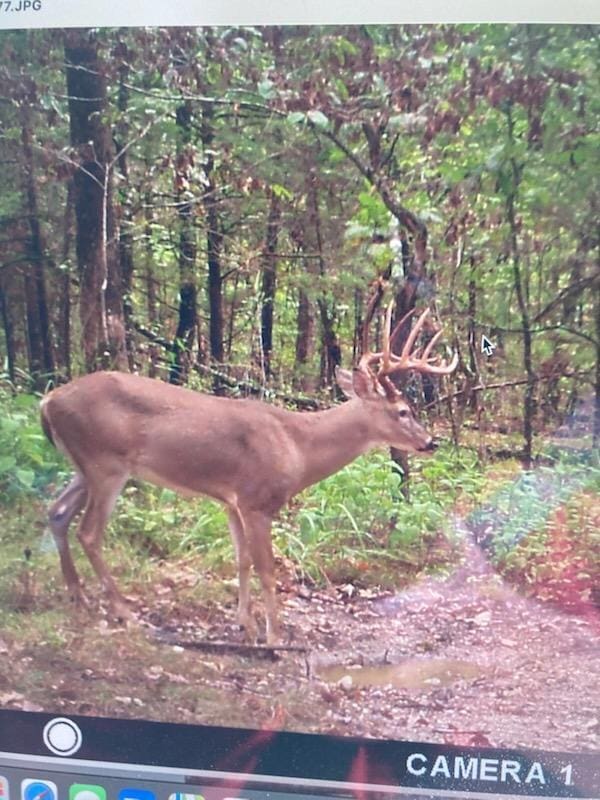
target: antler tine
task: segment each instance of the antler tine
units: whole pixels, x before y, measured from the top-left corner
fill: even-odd
[[[423,361],[427,362],[429,358],[430,354],[438,340],[439,340],[443,333],[441,328],[431,339],[428,343],[421,357]]]
[[[415,370],[424,372],[429,374],[444,375],[449,375],[455,370],[458,365],[459,359],[458,355],[455,351],[451,363],[447,364],[443,361],[438,365],[423,363],[421,366],[417,365],[413,365]]]
[[[407,339],[400,355],[401,359],[408,359],[414,346],[416,340],[430,312],[428,307],[420,316],[414,325]]]
[[[388,373],[390,366],[391,342],[391,325],[394,302],[393,298],[388,305],[386,312],[385,326],[383,340],[383,354],[382,363],[379,372],[382,374]]]
[[[399,333],[405,322],[414,314],[415,310],[416,309],[412,308],[397,322],[390,336],[390,346],[392,347],[396,337]]]

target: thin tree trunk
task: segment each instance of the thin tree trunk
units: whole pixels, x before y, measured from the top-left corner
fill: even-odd
[[[32,385],[38,389],[42,387],[44,366],[43,365],[44,359],[42,345],[42,334],[35,280],[32,274],[32,270],[28,269],[24,277],[23,284],[25,300],[25,325],[27,340],[28,370]]]
[[[470,374],[468,380],[473,385],[479,384],[478,375],[476,329],[477,299],[476,284],[474,276],[474,259],[472,255],[470,258],[470,273],[468,287],[468,321],[467,330],[468,336],[469,370]],[[462,396],[467,400],[472,411],[476,412],[479,400],[479,393],[471,392]]]
[[[240,270],[235,271],[234,285],[231,299],[229,319],[227,338],[227,345],[226,349],[227,355],[227,361],[231,363],[234,333],[235,323],[235,318],[237,307],[238,292],[240,277]]]
[[[333,393],[337,394],[335,379],[335,368],[341,364],[341,350],[334,325],[335,318],[329,304],[327,294],[322,290],[317,299],[317,305],[320,317],[322,338],[321,371],[321,384],[333,388]],[[326,274],[325,261],[323,254],[323,243],[318,195],[315,176],[311,175],[309,179],[308,197],[311,226],[315,236],[319,272],[322,282]]]
[[[145,271],[146,299],[146,307],[150,329],[154,330],[155,326],[158,321],[157,304],[156,279],[154,275],[153,265],[154,261],[153,257],[152,238],[152,209],[150,192],[148,192],[145,201],[144,216],[145,220],[144,231],[144,249]],[[150,342],[148,346],[149,359],[148,370],[148,375],[155,378],[157,374],[158,354],[158,348],[154,342]]]
[[[214,139],[213,117],[214,109],[212,102],[202,102],[201,140],[204,152],[204,170],[206,178],[206,185],[203,194],[203,203],[206,215],[207,225],[208,292],[209,300],[209,339],[211,360],[220,364],[224,361],[223,341],[224,337],[221,256],[223,239],[217,205],[217,191],[214,172],[215,165],[212,150]],[[217,393],[222,390],[217,378],[214,388]]]
[[[532,463],[533,419],[535,411],[535,387],[536,377],[533,369],[532,350],[532,338],[529,312],[526,298],[521,266],[521,255],[518,242],[515,202],[521,178],[520,171],[515,159],[511,157],[512,179],[512,185],[506,198],[506,210],[510,234],[509,238],[513,270],[514,285],[520,314],[523,339],[523,364],[527,380],[524,396],[523,415],[523,431],[524,443],[523,458],[525,467],[529,469]],[[509,108],[507,114],[508,135],[510,143],[514,143],[513,119]]]
[[[532,359],[532,336],[529,315],[522,286],[520,264],[520,257],[516,233],[516,222],[514,204],[514,198],[511,194],[508,199],[507,213],[511,232],[511,243],[514,283],[520,312],[523,341],[523,364],[528,381],[525,388],[523,411],[523,426],[524,448],[523,455],[525,468],[530,468],[532,460],[533,418],[535,410],[535,376]]]
[[[298,262],[301,266],[298,282],[297,298],[295,356],[294,379],[294,386],[306,391],[309,387],[308,367],[314,352],[314,326],[315,318],[314,314],[311,289],[314,287],[316,262],[314,258],[304,258]],[[299,256],[305,252],[305,226],[303,220],[290,230],[290,235],[295,244],[296,255]]]
[[[419,288],[426,279],[427,249],[428,233],[426,225],[412,215],[407,215],[405,210],[397,205],[390,191],[386,189],[382,194],[384,201],[401,225],[401,250],[404,278],[395,294],[393,326],[414,309]],[[408,454],[392,447],[390,453],[392,459],[400,469],[402,476],[402,492],[406,500],[410,501],[410,464]],[[393,352],[398,353],[402,350],[412,327],[412,318],[408,317],[392,344]],[[413,232],[413,252],[411,256],[408,239],[405,231],[407,228]],[[403,381],[400,379],[401,390]]]
[[[277,258],[276,254],[281,214],[281,205],[279,197],[272,191],[268,216],[266,236],[263,257],[263,263],[261,287],[261,337],[262,373],[267,381],[271,376],[271,360],[273,345],[273,321],[277,274]]]
[[[2,319],[2,325],[4,334],[6,350],[7,370],[10,381],[15,383],[16,347],[14,333],[14,322],[11,313],[11,307],[1,282],[0,283],[0,315]]]
[[[133,309],[132,304],[132,287],[134,270],[133,239],[134,222],[131,202],[128,197],[121,205],[121,215],[118,248],[123,287],[123,308],[125,331],[125,339],[129,371],[135,370],[135,341],[132,320]],[[125,192],[130,191],[127,153],[124,149],[128,141],[129,135],[128,109],[129,101],[129,90],[128,86],[129,68],[125,52],[125,57],[118,70],[119,82],[117,105],[120,115],[116,133],[119,170],[124,182]]]
[[[64,217],[64,228],[62,252],[62,270],[59,281],[58,294],[57,323],[56,321],[58,365],[59,372],[69,381],[72,375],[71,366],[71,273],[68,267],[72,241],[72,228],[74,205],[74,195],[73,182],[69,181],[67,189],[67,196]]]
[[[595,447],[600,447],[600,287],[596,287],[595,292],[595,328],[596,348],[595,383],[595,407],[594,416],[593,443]],[[600,269],[600,244],[598,250],[599,255],[598,262],[598,266]]]
[[[297,332],[295,348],[295,363],[296,383],[301,389],[306,389],[306,382],[307,378],[306,373],[307,365],[311,354],[314,322],[314,318],[309,297],[305,289],[301,287],[298,290],[297,323]]]
[[[55,381],[55,366],[47,298],[46,275],[47,250],[40,222],[36,186],[34,174],[34,164],[29,105],[25,104],[21,111],[21,140],[23,155],[23,168],[24,184],[30,232],[30,238],[28,250],[31,261],[31,276],[26,278],[28,330],[30,336],[30,354],[34,360],[30,363],[31,373],[35,383],[41,387],[46,381]],[[34,330],[39,339],[39,344],[31,341]]]
[[[180,229],[179,240],[179,269],[180,279],[178,324],[174,344],[174,357],[168,380],[174,384],[181,384],[185,382],[191,362],[191,352],[196,329],[197,311],[197,291],[195,273],[197,249],[193,206],[189,199],[189,173],[191,165],[192,104],[188,101],[178,107],[176,113],[176,121],[179,137],[179,150],[177,158],[176,180],[178,200],[178,212]]]

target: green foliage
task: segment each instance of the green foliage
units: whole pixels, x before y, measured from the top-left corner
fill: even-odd
[[[401,475],[386,453],[377,452],[361,458],[341,471],[306,491],[275,525],[275,540],[280,551],[300,565],[302,571],[313,579],[323,578],[361,580],[366,583],[390,583],[398,578],[398,565],[408,563],[417,569],[422,568],[427,560],[429,546],[444,527],[450,506],[460,497],[476,498],[485,484],[473,454],[468,451],[458,452],[450,447],[443,447],[429,460],[416,468],[411,478],[411,503],[407,502],[402,493]]]
[[[136,549],[157,557],[193,552],[208,555],[211,562],[217,565],[231,561],[232,550],[228,532],[226,512],[218,505],[210,501],[201,499],[190,501],[184,499],[171,490],[136,484],[127,488],[119,502],[110,526],[112,532],[119,537],[125,536]]]
[[[0,395],[0,496],[6,499],[13,499],[35,494],[51,483],[62,477],[65,463],[43,434],[39,420],[39,397],[25,394],[13,395],[3,391]]]

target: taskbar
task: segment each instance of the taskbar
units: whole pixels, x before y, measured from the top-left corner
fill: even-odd
[[[0,711],[0,777],[18,787],[0,800],[33,800],[23,794],[22,781],[35,779],[44,772],[58,776],[55,783],[62,788],[56,800],[108,800],[90,795],[75,798],[70,786],[82,784],[95,776],[110,781],[144,781],[156,784],[148,797],[122,797],[117,784],[111,784],[110,800],[181,800],[170,796],[178,792],[207,800],[311,800],[342,796],[362,799],[397,795],[421,797],[529,796],[553,798],[600,798],[600,753],[563,753],[503,748],[465,747],[266,730],[252,730],[77,716],[65,718],[30,712]],[[22,771],[35,769],[36,775],[25,777]]]

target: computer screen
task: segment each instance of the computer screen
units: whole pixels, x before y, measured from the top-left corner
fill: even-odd
[[[598,20],[551,11],[543,20],[483,21],[471,8],[451,18],[433,7],[405,20],[384,7],[337,9],[307,20],[307,7],[272,10],[275,25],[251,7],[228,11],[121,7],[50,12],[45,0],[0,0],[0,359],[0,800],[274,800],[332,798],[529,796],[598,798],[600,790],[600,238],[600,88]]]

